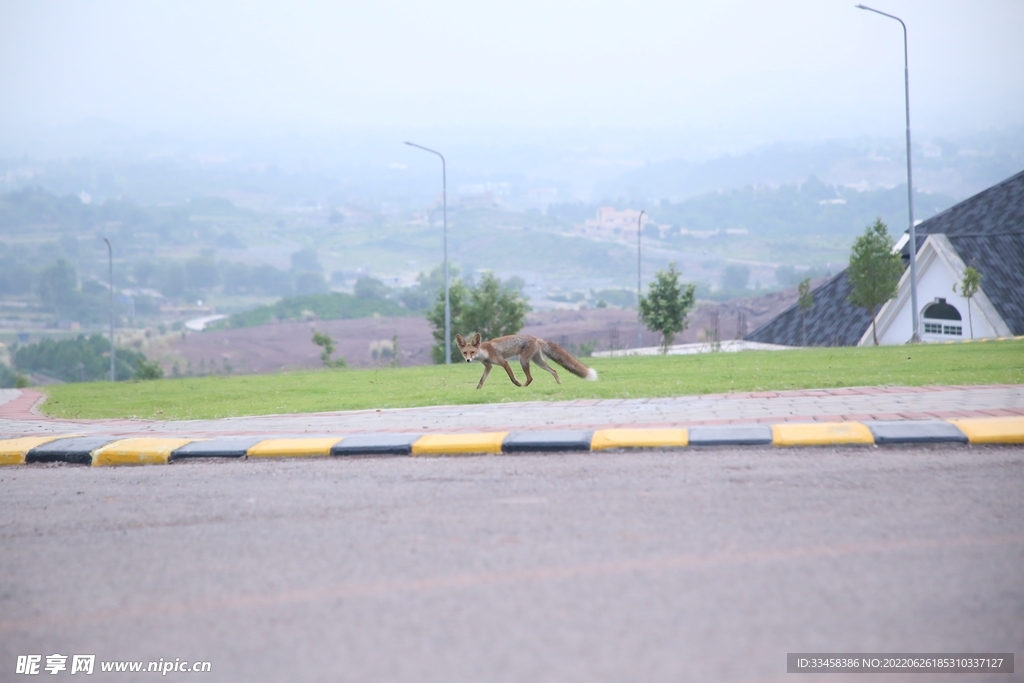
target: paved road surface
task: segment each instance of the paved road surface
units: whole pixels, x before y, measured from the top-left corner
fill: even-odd
[[[1024,448],[945,446],[933,448],[690,449],[686,451],[557,455],[195,462],[141,468],[25,467],[0,469],[0,680],[33,680],[12,674],[18,654],[93,654],[104,660],[209,660],[210,674],[168,675],[165,680],[244,681],[783,681],[789,651],[1009,651],[1024,655]],[[157,680],[156,674],[97,674],[85,680]],[[856,677],[802,675],[799,681],[869,680]],[[914,677],[914,680],[978,681],[980,676]],[[909,679],[872,674],[871,682]],[[1022,680],[1021,673],[988,680]]]

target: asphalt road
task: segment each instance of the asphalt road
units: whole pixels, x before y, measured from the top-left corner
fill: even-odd
[[[144,468],[18,467],[0,471],[0,681],[35,679],[13,673],[20,654],[96,654],[97,672],[87,680],[320,681],[656,681],[907,680],[907,676],[786,675],[786,652],[1013,652],[1024,657],[1024,447],[943,446],[932,448],[755,448],[560,455],[190,462]],[[99,661],[210,661],[209,674],[99,673]],[[913,680],[1022,680],[1018,675],[917,676]]]

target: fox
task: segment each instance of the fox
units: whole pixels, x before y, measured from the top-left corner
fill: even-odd
[[[545,355],[570,372],[589,381],[596,381],[599,377],[595,370],[586,366],[558,344],[531,335],[521,334],[502,336],[485,342],[481,340],[481,336],[478,332],[468,341],[460,334],[456,334],[456,342],[466,362],[478,361],[484,364],[484,371],[476,388],[481,389],[494,364],[502,365],[513,384],[517,386],[524,386],[517,379],[507,360],[518,357],[526,377],[526,387],[533,381],[530,369],[530,360],[534,361],[538,366],[552,374],[558,384],[561,384],[558,373],[544,361]]]

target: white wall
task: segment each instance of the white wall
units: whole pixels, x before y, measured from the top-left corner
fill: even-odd
[[[988,338],[1007,335],[1004,325],[984,294],[984,280],[980,292],[972,298],[969,317],[967,300],[953,291],[953,285],[961,280],[964,265],[944,236],[934,235],[929,237],[919,253],[917,261],[918,281],[918,303],[922,320],[922,341],[929,342],[961,341],[971,339],[971,322],[973,318],[973,339]],[[901,279],[897,296],[883,307],[878,316],[878,330],[879,344],[887,345],[904,344],[910,340],[912,331],[909,272],[909,267]],[[934,334],[924,334],[923,310],[937,298],[943,298],[958,310],[962,318],[962,335]],[[873,344],[870,327],[860,341],[860,346]]]

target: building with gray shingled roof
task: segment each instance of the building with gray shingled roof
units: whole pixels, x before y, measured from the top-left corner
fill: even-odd
[[[1024,171],[1007,179],[920,223],[917,227],[918,294],[924,341],[956,341],[973,338],[983,338],[1024,335]],[[792,346],[847,346],[872,344],[871,319],[867,310],[849,304],[850,284],[845,270],[813,290],[814,305],[803,321],[797,303],[744,338],[751,341]],[[899,344],[908,342],[912,334],[909,268],[900,280],[897,295],[878,311],[877,322],[880,344]],[[969,302],[953,290],[953,285],[962,279],[965,266],[972,266],[982,274],[981,289]],[[909,264],[909,244],[902,247],[904,262]]]

